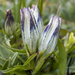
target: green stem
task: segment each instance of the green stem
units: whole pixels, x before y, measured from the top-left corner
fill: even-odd
[[[25,7],[26,6],[25,1],[26,0],[21,1],[23,2],[23,7]]]

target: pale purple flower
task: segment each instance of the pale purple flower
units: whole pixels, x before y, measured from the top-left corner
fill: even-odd
[[[27,45],[28,47],[29,52],[31,53],[35,53],[36,52],[37,40],[38,42],[38,51],[40,52],[44,50],[45,50],[46,55],[47,54],[53,51],[56,45],[59,34],[59,32],[61,24],[61,18],[56,16],[52,16],[49,22],[44,31],[42,31],[43,27],[43,24],[41,16],[36,4],[35,7],[33,4],[31,9],[29,8],[25,8],[20,10],[21,18],[21,27],[22,37],[24,45]]]

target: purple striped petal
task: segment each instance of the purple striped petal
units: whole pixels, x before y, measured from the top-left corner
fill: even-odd
[[[43,23],[42,20],[40,13],[38,9],[37,5],[32,5],[32,9],[31,10],[35,18],[38,30],[39,34],[39,36],[41,36]]]
[[[20,13],[21,19],[21,25],[23,32],[24,30],[24,13],[23,9],[20,9]]]
[[[61,19],[59,17],[53,20],[55,21],[57,19],[58,24],[57,22],[57,26],[54,31],[51,37],[49,42],[48,43],[46,50],[44,54],[45,55],[54,51],[55,47],[56,46],[59,34],[61,23]],[[54,23],[55,25],[56,23],[56,22]]]
[[[44,44],[46,40],[47,39],[49,38],[49,35],[47,34],[49,34],[51,29],[50,29],[52,25],[52,23],[54,16],[52,15],[50,20],[47,26],[42,34],[40,39],[39,42],[39,51],[41,51],[45,49],[46,49],[47,45],[44,46]],[[47,36],[48,38],[46,38]],[[43,46],[45,47],[42,47]]]
[[[48,31],[50,28],[51,27],[54,16],[52,15],[50,20],[44,31],[44,33]]]
[[[48,26],[46,28],[43,33],[42,37],[40,41],[41,41],[41,43],[39,47],[39,51],[45,50],[46,48],[45,54],[49,53],[50,52],[55,48],[57,41],[57,40],[59,33],[61,23],[61,19],[60,18],[56,16],[54,17],[52,16]],[[49,28],[49,26],[50,26],[50,27]],[[42,40],[42,38],[43,38],[43,39]]]
[[[44,33],[48,31],[50,27],[50,25],[47,25],[47,26],[44,31]]]
[[[36,25],[36,21],[33,14],[32,13],[30,8],[25,8],[20,10],[21,18],[21,25],[22,37],[24,45],[27,44],[28,48],[30,53],[35,53],[36,51],[36,45],[38,37],[38,33]]]

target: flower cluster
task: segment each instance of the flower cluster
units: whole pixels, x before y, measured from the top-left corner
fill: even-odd
[[[54,16],[52,15],[50,20],[44,31],[42,30],[43,24],[41,16],[39,11],[37,7],[37,5],[32,5],[32,6],[31,10],[30,7],[26,8],[20,10],[21,20],[21,27],[22,37],[24,45],[27,45],[28,49],[30,53],[34,53],[37,51],[36,47],[37,49],[38,47],[38,52],[44,51],[42,50],[45,50],[45,54],[47,54],[53,51],[56,45],[59,34],[59,32],[61,24],[61,18],[56,16]]]

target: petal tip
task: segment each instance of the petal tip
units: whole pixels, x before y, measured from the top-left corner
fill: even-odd
[[[20,15],[22,13],[23,14],[24,13],[23,9],[20,9]]]

